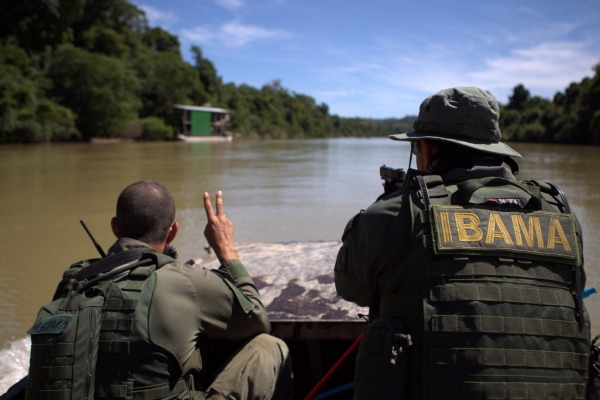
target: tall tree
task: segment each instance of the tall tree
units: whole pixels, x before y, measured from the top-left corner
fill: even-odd
[[[213,64],[210,60],[204,58],[201,49],[196,46],[192,46],[191,50],[193,54],[195,68],[198,72],[198,75],[204,89],[199,93],[199,97],[195,100],[201,104],[208,102],[220,103],[220,89],[222,85],[222,79],[218,76],[217,71]]]
[[[69,45],[65,45],[58,49],[54,55],[48,69],[48,77],[53,81],[53,86],[50,91],[52,98],[74,111],[77,116],[77,127],[85,139],[95,136],[104,137],[113,137],[124,131],[127,124],[135,124],[140,103],[137,93],[139,88],[138,81],[132,72],[118,59],[80,49]]]
[[[529,91],[522,84],[518,84],[513,90],[513,94],[509,98],[509,102],[506,108],[521,111],[525,108],[526,104],[530,101],[531,96]]]
[[[151,28],[144,31],[142,35],[142,40],[145,45],[154,50],[160,52],[174,52],[179,54],[180,50],[180,46],[179,39],[175,36],[166,31],[161,28]]]
[[[54,140],[63,140],[79,136],[75,126],[75,117],[69,109],[45,98],[44,88],[50,83],[36,69],[32,67],[30,58],[23,49],[16,46],[14,42],[8,41],[0,44],[0,143],[21,143],[38,142]]]
[[[165,52],[152,51],[146,59],[147,63],[145,67],[147,68],[142,92],[143,108],[140,115],[144,117],[152,115],[170,118],[173,113],[173,105],[180,103],[186,104],[193,102],[194,95],[200,91],[200,83],[198,77],[194,68],[182,60],[181,56],[177,53],[169,51]]]
[[[46,47],[53,48],[63,43],[70,43],[73,39],[72,25],[82,16],[86,0],[28,0],[26,1],[4,1],[0,3],[0,37],[14,36],[21,47],[27,50],[30,54],[42,52]]]

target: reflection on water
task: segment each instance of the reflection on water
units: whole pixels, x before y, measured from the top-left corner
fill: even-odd
[[[203,256],[206,243],[202,236],[206,217],[200,203],[201,192],[223,190],[226,215],[236,223],[236,241],[243,243],[271,243],[337,241],[347,221],[354,213],[370,204],[381,191],[378,173],[380,164],[407,168],[409,145],[384,139],[330,139],[300,141],[241,141],[229,143],[136,143],[99,145],[81,144],[0,147],[1,188],[0,205],[3,218],[0,227],[0,344],[23,337],[39,306],[50,298],[60,274],[71,262],[96,255],[96,251],[79,224],[80,219],[84,220],[100,244],[106,249],[113,240],[109,225],[117,195],[127,184],[140,179],[154,179],[166,184],[176,198],[181,229],[175,244],[184,259]],[[600,274],[595,266],[600,254],[595,238],[600,222],[600,181],[594,174],[600,170],[600,160],[594,147],[516,144],[515,148],[527,158],[520,162],[522,179],[535,179],[554,182],[568,194],[571,206],[580,220],[584,234],[584,248],[589,285],[596,284],[600,289]],[[284,252],[262,256],[264,270],[276,270],[287,260]],[[594,321],[593,333],[600,333],[596,320],[600,317],[600,294],[585,300]],[[305,262],[318,264],[331,257],[316,257]],[[332,265],[322,264],[323,271],[331,271]]]

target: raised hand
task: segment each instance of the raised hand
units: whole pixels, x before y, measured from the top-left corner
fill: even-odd
[[[213,210],[208,192],[205,192],[203,197],[207,218],[207,224],[204,231],[204,234],[209,244],[213,249],[217,257],[221,263],[231,260],[239,258],[234,245],[234,229],[233,224],[223,213],[223,199],[222,192],[218,191],[216,195],[216,200],[215,204],[216,210],[216,214]]]

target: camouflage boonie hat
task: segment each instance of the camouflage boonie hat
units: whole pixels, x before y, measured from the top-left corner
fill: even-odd
[[[402,141],[415,141],[425,139],[436,140],[454,143],[489,153],[520,158],[520,154],[501,141],[501,132],[499,126],[499,106],[495,98],[489,93],[476,87],[458,87],[443,90],[429,97],[422,102],[417,120],[413,124],[414,131],[389,135],[390,139]]]

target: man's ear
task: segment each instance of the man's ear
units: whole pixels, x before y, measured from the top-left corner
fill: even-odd
[[[112,217],[111,222],[111,227],[114,235],[118,238],[120,237],[119,235],[119,231],[118,227],[117,218],[116,217]]]
[[[166,243],[168,244],[172,242],[175,238],[177,234],[178,230],[178,221],[174,221],[169,228],[169,229],[167,233]]]
[[[419,154],[421,157],[421,170],[432,172],[432,158],[438,150],[434,143],[429,140],[425,139],[420,141],[419,146]],[[433,165],[438,161],[436,160]]]

